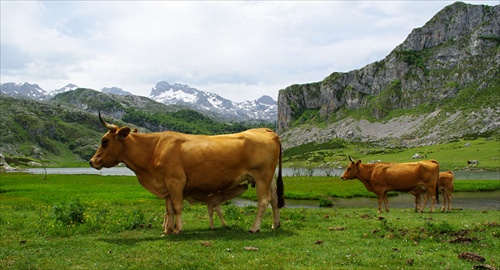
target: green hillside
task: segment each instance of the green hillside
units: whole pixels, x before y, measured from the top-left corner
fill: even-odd
[[[390,148],[368,143],[353,143],[339,139],[335,139],[325,143],[310,143],[287,149],[284,152],[284,162],[286,167],[309,168],[327,168],[345,167],[348,163],[348,156],[350,156],[355,160],[361,159],[364,163],[376,161],[393,162],[411,162],[420,160],[411,158],[416,154],[427,159],[436,159],[440,164],[440,170],[500,170],[500,136],[494,136],[492,137],[470,137],[446,143],[414,147],[396,147]],[[470,160],[476,160],[480,163],[476,165],[470,165],[466,162]]]

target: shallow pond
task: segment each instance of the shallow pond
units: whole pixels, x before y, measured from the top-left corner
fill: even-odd
[[[495,191],[479,192],[454,192],[452,196],[452,211],[464,209],[483,210],[500,210],[500,190]],[[377,198],[355,197],[357,198],[333,198],[334,208],[370,207],[377,210],[378,206]],[[396,208],[405,208],[414,209],[414,196],[408,193],[404,193],[389,197],[389,209]],[[285,202],[286,203],[285,207],[292,208],[315,208],[319,207],[319,201],[313,200],[296,200],[286,199]],[[231,201],[238,206],[252,205],[256,206],[256,202],[240,198],[236,198]],[[436,211],[440,210],[442,203],[442,197],[440,197],[440,204],[436,204]],[[430,200],[425,208],[428,212],[430,205]]]

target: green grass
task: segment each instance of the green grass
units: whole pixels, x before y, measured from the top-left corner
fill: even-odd
[[[156,198],[139,185],[135,177],[126,176],[70,175],[38,175],[5,173],[0,175],[0,269],[249,269],[273,268],[278,269],[367,269],[380,268],[399,269],[403,268],[426,269],[470,269],[476,265],[500,266],[500,211],[455,210],[450,213],[414,213],[411,205],[406,209],[395,209],[381,216],[373,208],[323,208],[319,209],[285,208],[281,210],[282,228],[271,230],[271,209],[267,209],[260,234],[247,233],[255,217],[256,207],[222,206],[229,227],[222,229],[216,217],[216,230],[209,230],[206,206],[185,204],[183,215],[184,231],[179,235],[160,236],[165,202]],[[286,177],[285,182],[286,194],[307,194],[312,197],[328,192],[337,192],[345,195],[351,190],[362,190],[359,181],[342,181],[337,178],[317,177]],[[485,263],[471,262],[457,258],[461,252],[474,252],[486,258]],[[78,213],[82,213],[83,222],[65,222],[63,217],[78,220]],[[498,181],[489,180],[493,185],[498,190]],[[465,183],[473,181],[460,180],[455,183]],[[250,246],[259,250],[247,250]],[[251,188],[245,194],[255,190]]]

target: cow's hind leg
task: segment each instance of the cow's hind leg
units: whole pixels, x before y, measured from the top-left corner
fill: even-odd
[[[451,211],[452,207],[452,191],[450,190],[447,191],[448,203],[448,209],[446,210]]]
[[[257,214],[254,222],[252,226],[249,231],[249,232],[254,233],[256,233],[260,231],[260,226],[266,210],[269,204],[270,198],[270,190],[269,185],[263,187],[264,183],[257,183],[256,185],[256,189],[258,201],[257,203],[258,207]]]
[[[431,204],[430,211],[431,213],[434,212],[434,209],[436,201],[436,190],[432,188],[427,188],[427,191],[424,202],[420,210],[420,214],[421,213],[424,211],[425,207],[426,206],[429,199],[430,197],[431,199]]]
[[[438,194],[436,193],[436,189],[430,189],[429,187],[428,192],[428,194],[431,199],[431,204],[430,213],[433,213],[434,211],[435,206],[437,199]],[[423,207],[422,210],[421,212],[423,212]]]
[[[442,195],[443,199],[442,207],[441,208],[441,212],[444,212],[447,205],[447,197],[446,192],[445,190],[441,190]],[[439,196],[439,194],[436,195]]]
[[[270,187],[271,197],[271,203],[273,214],[273,224],[272,228],[275,229],[280,227],[280,210],[278,204],[278,200],[276,190],[276,188],[272,182]]]
[[[443,201],[442,212],[446,210],[447,212],[451,211],[451,207],[452,197],[451,191],[444,189],[442,195],[443,193]]]

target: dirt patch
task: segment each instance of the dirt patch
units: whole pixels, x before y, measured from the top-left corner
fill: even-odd
[[[450,243],[455,244],[470,244],[477,241],[477,238],[473,237],[475,238],[463,237],[460,236],[454,239],[449,241]]]
[[[466,260],[473,262],[485,262],[486,260],[484,257],[476,253],[470,252],[463,252],[458,255],[458,258]]]

